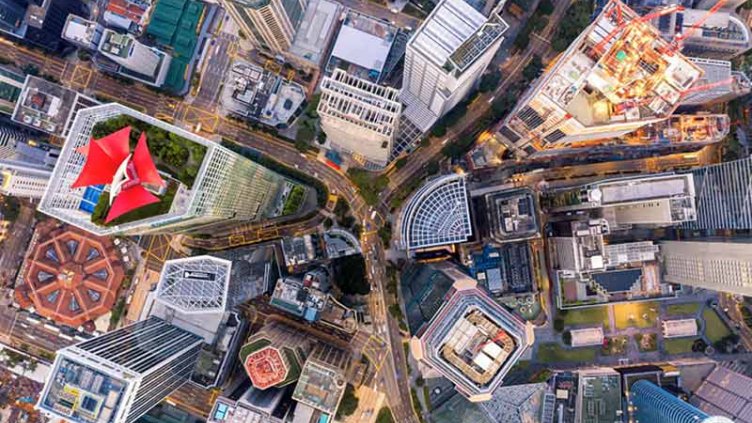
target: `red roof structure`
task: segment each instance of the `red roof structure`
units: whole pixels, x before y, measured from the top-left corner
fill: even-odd
[[[133,153],[129,154],[129,140],[132,127],[128,126],[99,139],[92,139],[90,143],[76,150],[87,157],[82,170],[72,187],[76,188],[94,185],[111,184],[110,193],[112,204],[105,219],[105,224],[126,213],[149,204],[160,202],[159,198],[148,191],[142,184],[149,184],[162,187],[166,184],[159,175],[146,144],[146,133],[142,132]]]
[[[138,25],[140,24],[146,9],[140,7],[136,4],[123,0],[109,0],[106,10],[111,13],[124,17],[130,20],[134,23]]]
[[[76,328],[109,312],[115,304],[118,290],[124,278],[124,268],[118,258],[116,249],[108,238],[96,237],[74,227],[65,225],[58,226],[53,219],[39,224],[34,234],[38,242],[27,259],[23,285],[16,287],[15,296],[18,303],[25,308],[34,307],[37,313],[58,323]]]
[[[263,390],[276,385],[282,382],[286,379],[288,371],[287,367],[279,350],[271,346],[267,346],[247,356],[244,366],[248,375],[251,380],[254,387]]]

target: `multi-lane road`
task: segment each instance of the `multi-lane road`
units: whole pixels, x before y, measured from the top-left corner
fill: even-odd
[[[409,181],[420,175],[427,164],[438,157],[446,143],[453,142],[463,134],[471,134],[487,129],[477,127],[480,118],[487,113],[493,103],[493,99],[504,94],[511,86],[519,81],[521,72],[534,56],[544,57],[551,52],[550,39],[557,29],[571,1],[566,0],[555,2],[555,9],[549,17],[547,26],[540,32],[530,38],[530,42],[526,48],[508,59],[503,67],[503,73],[505,77],[494,91],[482,94],[469,106],[465,115],[441,138],[431,138],[429,144],[418,149],[410,154],[406,165],[390,174],[388,188],[380,194],[380,210],[385,213],[388,209],[389,200]]]
[[[207,79],[206,92],[200,93],[194,104],[187,104],[178,99],[162,94],[138,84],[129,85],[100,73],[87,62],[73,63],[20,47],[3,39],[0,43],[0,54],[20,65],[33,64],[43,73],[59,80],[69,87],[134,107],[150,115],[191,126],[201,123],[204,131],[250,146],[284,164],[301,170],[321,180],[332,193],[348,202],[353,213],[367,229],[361,240],[367,267],[374,289],[371,301],[374,335],[390,346],[390,352],[378,368],[378,389],[385,392],[396,420],[400,422],[414,422],[418,420],[412,408],[403,347],[403,338],[394,319],[390,318],[387,309],[393,299],[386,292],[387,279],[384,250],[375,229],[386,223],[386,209],[382,206],[371,210],[345,175],[321,162],[301,154],[289,143],[265,134],[252,131],[239,124],[216,115],[216,81]],[[532,38],[527,48],[509,60],[505,67],[506,77],[496,91],[482,95],[469,109],[467,115],[445,136],[450,139],[474,129],[474,123],[489,109],[491,98],[507,89],[517,80],[522,69],[535,55],[544,56],[549,50],[548,39],[557,27],[570,1],[558,2],[546,28],[539,35]],[[438,155],[443,146],[440,140],[432,140],[431,144],[418,150],[409,157],[407,165],[391,175],[389,189],[380,197],[385,201],[405,182],[419,175],[421,169]],[[210,59],[215,65],[205,77],[213,79],[227,66],[223,61],[218,62],[231,42],[227,37],[220,37]],[[393,14],[380,6],[378,11],[365,11],[404,26],[417,27],[419,21],[401,14]],[[248,243],[242,228],[234,232],[236,242]],[[316,221],[301,224],[293,230],[302,230]],[[248,233],[257,232],[259,228],[248,226]],[[362,10],[364,2],[350,5]]]

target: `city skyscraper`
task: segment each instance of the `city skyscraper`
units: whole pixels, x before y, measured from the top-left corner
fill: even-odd
[[[750,252],[752,243],[736,241],[726,241],[722,239],[704,239],[688,241],[664,241],[660,243],[660,255],[662,259],[664,278],[666,282],[688,285],[695,287],[748,296],[752,296],[752,256]]]
[[[267,52],[275,54],[286,52],[290,47],[303,17],[308,0],[221,0],[222,5],[242,31],[255,47]]]
[[[216,143],[117,103],[112,103],[80,110],[77,115],[53,172],[51,182],[40,203],[39,211],[99,235],[159,233],[201,229],[212,224],[229,220],[255,221],[276,216],[282,191],[289,182],[279,175],[243,157]],[[155,169],[149,173],[158,184],[149,185],[140,170],[138,175],[145,187],[138,188],[141,195],[138,201],[145,197],[148,205],[136,208],[110,221],[113,210],[124,211],[115,205],[120,198],[129,203],[135,198],[131,196],[122,197],[120,189],[131,185],[113,184],[108,180],[118,175],[107,175],[96,169],[98,163],[92,162],[88,168],[87,156],[83,154],[93,138],[104,139],[132,126],[132,135],[149,133],[144,141],[157,160]],[[163,161],[155,151],[163,147],[167,141],[171,144],[172,161]],[[116,200],[110,205],[108,199],[111,194]],[[97,181],[92,185],[86,184],[87,179]],[[138,156],[138,147],[132,156]]]
[[[627,228],[633,225],[669,226],[696,220],[695,187],[692,174],[676,174],[668,173],[664,174],[608,179],[578,187],[555,190],[545,193],[543,201],[551,213],[559,213],[577,210],[590,210],[597,209],[608,222],[610,227],[615,229],[620,227]]]
[[[41,198],[45,191],[52,172],[49,168],[12,160],[0,160],[0,194],[19,197],[35,199]]]
[[[132,423],[185,383],[189,378],[197,361],[202,342],[200,337],[169,324],[161,319],[153,318],[136,323],[58,351],[48,379],[41,394],[37,407],[51,418],[77,423]]]
[[[691,404],[686,402],[650,381],[643,379],[632,384],[629,394],[629,401],[635,409],[636,423],[734,423],[730,419],[720,416],[711,416]]]
[[[752,88],[752,83],[744,72],[732,69],[731,61],[692,57],[688,59],[703,70],[703,75],[682,99],[681,106],[692,106],[725,102],[749,93]]]
[[[747,230],[752,229],[752,158],[741,159],[697,168],[691,171],[694,183],[695,200],[697,209],[697,219],[684,223],[684,228],[695,230]]]
[[[350,155],[355,162],[366,167],[382,168],[388,164],[398,132],[398,126],[401,114],[402,106],[398,99],[399,91],[347,74],[343,69],[336,69],[331,76],[323,78],[321,84],[321,98],[317,110],[321,120],[321,126],[334,150]]]
[[[497,140],[522,158],[546,149],[568,147],[568,143],[592,140],[597,145],[601,140],[620,136],[646,125],[661,121],[670,116],[679,105],[683,93],[696,83],[703,71],[681,54],[673,52],[672,48],[657,29],[619,1],[612,1],[607,4],[589,27],[580,34],[549,70],[536,80],[501,124],[496,135]]]
[[[420,290],[420,297],[413,298],[408,319],[413,336],[409,343],[413,356],[451,381],[458,392],[473,402],[489,401],[508,373],[534,341],[532,324],[524,322],[501,306],[490,297],[485,289],[478,286],[478,282],[451,265],[437,266],[428,286]]]
[[[465,98],[475,86],[495,55],[503,40],[503,35],[509,26],[501,17],[501,8],[505,2],[501,1],[486,15],[467,2],[460,0],[444,0],[439,2],[410,39],[406,49],[402,89],[400,98],[406,106],[405,115],[418,129],[425,133],[430,129],[432,125]]]

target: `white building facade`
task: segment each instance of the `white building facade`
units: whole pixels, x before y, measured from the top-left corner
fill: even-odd
[[[332,148],[336,151],[348,154],[358,163],[367,167],[382,168],[388,164],[398,130],[399,119],[401,114],[402,106],[398,99],[399,90],[383,86],[349,75],[341,69],[336,69],[332,76],[323,78],[321,84],[321,98],[318,107],[322,127]]]
[[[132,423],[188,381],[198,358],[202,342],[199,337],[157,318],[150,318],[58,351],[52,370],[41,394],[37,408],[51,418],[74,423]]]
[[[437,5],[411,38],[406,48],[402,90],[400,98],[406,106],[405,115],[413,124],[423,132],[427,132],[436,121],[447,113],[467,96],[476,85],[498,50],[503,40],[503,35],[509,26],[500,16],[503,1],[496,5],[489,16],[485,16],[463,0],[443,0]]]
[[[26,163],[10,160],[0,160],[0,194],[11,196],[34,199],[41,198],[45,191],[51,175],[51,170],[41,166],[36,166]]]
[[[40,202],[39,211],[98,235],[172,233],[178,231],[193,230],[228,220],[256,221],[270,216],[286,180],[276,173],[216,143],[207,140],[197,135],[144,114],[117,103],[110,103],[79,111],[56,164],[50,183]],[[181,183],[168,213],[148,217],[117,225],[101,226],[91,221],[91,213],[82,208],[87,188],[75,188],[71,186],[83,169],[85,157],[76,150],[88,144],[95,124],[122,115],[128,116],[175,134],[207,149],[191,188]]]
[[[745,242],[727,242],[709,239],[693,241],[665,241],[660,243],[660,252],[663,264],[664,279],[668,282],[687,285],[695,287],[748,296],[752,295],[752,254],[750,254],[752,244]]]

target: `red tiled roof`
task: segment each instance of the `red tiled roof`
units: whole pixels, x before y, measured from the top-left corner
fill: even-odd
[[[23,284],[16,288],[15,295],[17,302],[24,308],[34,307],[37,313],[58,323],[73,327],[78,327],[109,312],[115,303],[120,285],[124,278],[124,270],[113,244],[108,238],[97,237],[71,226],[58,226],[51,220],[38,225],[36,233],[37,244],[28,258]]]
[[[263,390],[276,385],[284,381],[287,375],[288,370],[286,365],[279,350],[273,347],[267,346],[247,356],[244,365],[246,371],[254,386],[255,387]]]
[[[135,4],[128,2],[124,0],[109,0],[106,10],[110,12],[127,18],[136,23],[140,23],[141,20],[146,9],[144,9]]]

